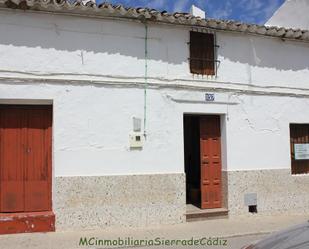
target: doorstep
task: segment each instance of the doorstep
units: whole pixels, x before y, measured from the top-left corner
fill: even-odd
[[[55,231],[55,215],[51,210],[46,212],[39,212],[17,213],[0,213],[0,234],[8,234],[23,233],[46,232],[51,232]]]
[[[197,221],[211,219],[221,219],[228,218],[228,209],[223,208],[209,209],[201,209],[193,205],[189,204],[187,206],[186,216],[186,220],[190,222],[191,221]]]

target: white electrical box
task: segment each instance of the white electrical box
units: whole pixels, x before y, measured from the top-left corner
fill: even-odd
[[[132,132],[130,135],[129,141],[130,143],[130,148],[142,148],[143,146],[143,134],[140,132]]]

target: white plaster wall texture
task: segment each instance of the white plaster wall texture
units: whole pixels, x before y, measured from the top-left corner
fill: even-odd
[[[0,32],[7,34],[1,38],[0,47],[1,56],[0,67],[2,74],[7,75],[24,77],[26,73],[34,73],[41,75],[60,78],[81,79],[81,75],[87,76],[87,80],[92,80],[96,77],[102,77],[127,78],[134,80],[144,77],[145,37],[145,28],[143,24],[137,23],[54,15],[50,14],[27,13],[16,11],[0,11]],[[200,81],[212,83],[233,83],[240,87],[256,86],[263,87],[268,86],[299,88],[308,89],[307,79],[309,74],[307,59],[309,55],[308,43],[300,43],[271,38],[219,32],[217,33],[218,53],[218,58],[221,62],[218,71],[218,78],[212,78],[192,76],[189,70],[188,60],[189,56],[189,28],[149,24],[148,39],[148,75],[153,81],[170,80],[185,82],[189,81],[195,85],[201,85]]]
[[[52,84],[14,85],[1,85],[0,98],[10,98],[25,99],[32,98],[45,99],[52,99],[54,108],[53,125],[54,164],[56,176],[105,175],[164,173],[179,173],[183,172],[182,164],[183,158],[178,156],[182,137],[181,129],[183,117],[175,115],[169,118],[169,114],[174,113],[174,108],[165,105],[159,92],[149,90],[149,103],[157,103],[149,106],[147,137],[144,147],[142,151],[131,151],[129,147],[129,133],[133,131],[132,116],[143,117],[143,89],[116,89],[97,86],[58,85]]]
[[[308,98],[309,94],[308,82],[309,74],[307,59],[309,55],[308,44],[261,37],[218,32],[217,37],[219,46],[218,57],[221,61],[217,78],[197,77],[190,74],[188,62],[189,52],[187,43],[189,38],[189,29],[169,26],[149,25],[149,52],[148,64],[149,86],[147,104],[147,138],[142,151],[131,151],[128,146],[129,134],[132,130],[132,116],[143,118],[143,105],[144,93],[142,84],[145,71],[144,45],[145,29],[144,25],[137,23],[30,13],[0,11],[0,32],[7,34],[0,39],[0,72],[1,76],[0,99],[42,99],[53,101],[54,111],[54,171],[56,176],[86,176],[173,173],[180,173],[184,172],[182,120],[184,113],[210,113],[222,115],[225,123],[224,140],[226,144],[224,159],[224,170],[286,169],[290,167],[289,136],[289,122],[309,122]],[[214,103],[204,103],[204,93],[209,91],[215,92],[218,100]]]
[[[275,169],[289,169],[291,164],[290,151],[290,138],[289,123],[309,123],[309,99],[285,97],[263,96],[238,96],[240,104],[235,107],[230,109],[228,127],[227,125],[228,170],[240,170]]]
[[[231,100],[233,104],[211,104],[203,103],[203,95],[198,91],[193,91],[189,96],[185,90],[161,89],[149,89],[148,93],[147,138],[141,151],[130,151],[129,146],[129,134],[133,129],[132,116],[143,117],[143,89],[119,88],[115,89],[93,85],[27,84],[2,84],[0,86],[0,98],[31,99],[52,99],[54,108],[54,168],[56,176],[76,176],[138,174],[171,173],[182,173],[184,169],[183,154],[183,132],[182,121],[184,113],[207,113],[220,114],[225,121],[224,133],[226,144],[226,170],[290,169],[289,127],[289,123],[309,123],[309,99],[276,96],[252,96],[244,95],[234,96]],[[178,97],[183,100],[195,98],[202,103],[179,103],[174,100]]]

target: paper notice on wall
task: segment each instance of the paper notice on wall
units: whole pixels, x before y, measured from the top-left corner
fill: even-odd
[[[295,158],[295,160],[309,160],[309,144],[294,144]]]

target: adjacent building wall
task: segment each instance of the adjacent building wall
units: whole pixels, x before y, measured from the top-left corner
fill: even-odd
[[[266,23],[267,26],[274,26],[298,29],[308,30],[309,28],[309,19],[308,15],[309,7],[309,2],[306,0],[286,0],[282,5],[273,15]]]

